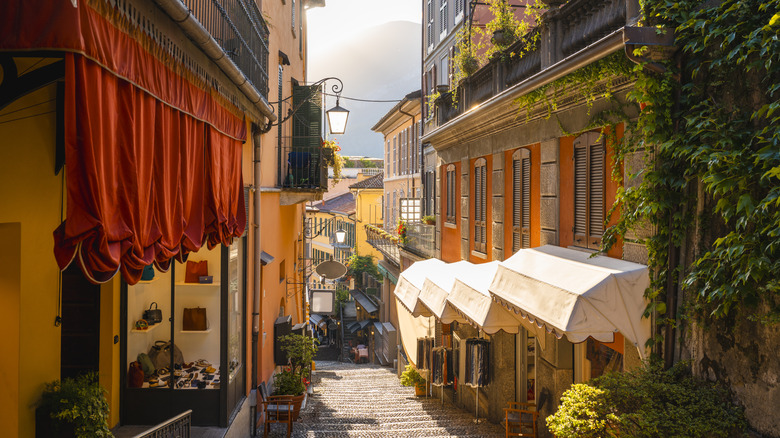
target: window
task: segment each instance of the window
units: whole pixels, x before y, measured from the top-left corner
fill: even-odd
[[[456,188],[456,174],[454,164],[447,165],[446,174],[446,221],[450,223],[455,223],[456,219],[456,210],[457,206],[456,201],[457,197]]]
[[[531,166],[530,151],[527,149],[519,149],[513,154],[512,161],[512,233],[512,252],[514,253],[520,249],[530,247],[530,174]]]
[[[577,137],[574,142],[574,246],[596,249],[601,248],[601,239],[604,231],[605,209],[604,195],[605,181],[605,144],[599,132],[589,132]]]
[[[487,224],[486,203],[487,194],[486,179],[486,172],[487,170],[485,158],[480,158],[475,161],[473,177],[474,175],[474,184],[474,249],[479,252],[486,253],[486,228]]]
[[[440,0],[440,7],[439,16],[440,20],[439,25],[439,37],[440,41],[446,38],[448,27],[448,0]]]
[[[455,10],[454,13],[455,17],[455,21],[456,23],[463,19],[464,12],[465,0],[455,0],[455,7],[454,5]]]
[[[440,75],[438,83],[444,85],[449,85],[449,74],[450,70],[449,63],[449,55],[444,55],[440,60],[440,66],[439,73]]]
[[[434,22],[435,18],[434,11],[433,0],[427,0],[427,43],[428,51],[432,50],[434,45]]]
[[[286,262],[287,261],[283,260],[280,262],[279,269],[279,281],[280,283],[284,281],[285,280],[286,272]]]
[[[292,0],[291,7],[291,25],[293,32],[294,33],[295,33],[296,25],[296,0]]]
[[[393,175],[397,175],[398,173],[398,165],[397,161],[398,161],[397,140],[397,136],[393,136]]]
[[[401,174],[407,174],[407,130],[405,129],[400,133],[401,141],[401,166],[400,164],[401,170]]]

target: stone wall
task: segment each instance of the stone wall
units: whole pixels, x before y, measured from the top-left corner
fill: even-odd
[[[685,335],[683,359],[691,359],[694,374],[711,382],[718,382],[728,386],[740,404],[745,407],[745,414],[753,430],[765,437],[780,437],[780,353],[780,325],[768,326],[741,317],[717,322],[709,327],[694,325],[687,330]]]

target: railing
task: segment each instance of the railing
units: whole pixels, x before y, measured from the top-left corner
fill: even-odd
[[[196,18],[220,45],[227,56],[231,59],[258,91],[261,95],[268,97],[268,66],[269,50],[268,45],[269,31],[261,12],[254,0],[182,0]]]
[[[367,176],[375,176],[383,172],[383,169],[379,168],[366,168],[362,169],[363,174]]]
[[[192,410],[187,410],[187,411],[153,427],[146,431],[134,436],[133,438],[168,438],[172,437],[181,438],[189,438],[191,435],[191,418]]]
[[[281,142],[281,149],[278,173],[278,185],[283,188],[302,189],[327,189],[327,167],[323,158],[323,150],[319,137],[306,137],[296,136],[294,137],[282,137]]]
[[[403,248],[419,256],[427,258],[431,258],[435,257],[435,225],[430,225],[422,223],[407,223],[407,228],[406,241],[402,245]]]
[[[382,229],[379,226],[367,224],[365,227],[367,234],[367,241],[370,245],[378,250],[390,261],[396,265],[400,265],[400,261],[399,240],[398,236],[392,234]]]
[[[440,126],[469,110],[476,105],[486,101],[510,87],[536,74],[626,25],[627,21],[627,4],[636,0],[572,0],[561,7],[550,10],[542,18],[545,25],[532,30],[538,34],[528,40],[537,41],[534,48],[526,48],[521,40],[506,49],[503,56],[496,57],[462,82],[458,89],[457,105],[449,93],[443,93],[436,103],[436,124]],[[509,56],[513,53],[522,55]]]

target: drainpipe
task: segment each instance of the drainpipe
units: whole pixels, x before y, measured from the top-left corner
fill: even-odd
[[[236,65],[225,53],[213,37],[192,14],[188,7],[179,0],[154,0],[157,4],[184,32],[228,77],[253,104],[270,123],[276,120],[272,107]]]
[[[252,436],[257,434],[256,425],[258,374],[260,368],[259,344],[262,279],[261,238],[261,190],[261,148],[259,131],[253,124],[253,131],[254,151],[253,155],[254,171],[254,220],[253,249],[254,253],[253,286],[252,330],[251,355],[252,364],[251,375],[250,410],[250,417]]]

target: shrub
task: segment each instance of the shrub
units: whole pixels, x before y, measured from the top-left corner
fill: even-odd
[[[404,386],[416,386],[421,385],[425,383],[425,379],[422,377],[414,366],[410,364],[408,364],[405,371],[401,375],[400,383]]]
[[[654,362],[627,373],[611,373],[593,380],[587,384],[577,384],[563,394],[558,411],[545,420],[550,430],[557,438],[591,438],[614,437],[628,438],[673,437],[726,437],[735,436],[744,431],[746,423],[741,409],[730,402],[728,392],[723,388],[696,379],[691,375],[688,363],[679,363],[668,370],[663,370],[660,364]]]
[[[62,430],[68,424],[72,426],[76,437],[113,437],[108,427],[109,406],[104,396],[105,390],[100,386],[97,373],[89,373],[74,379],[67,378],[46,384],[41,400],[40,407],[54,422],[55,429]]]

